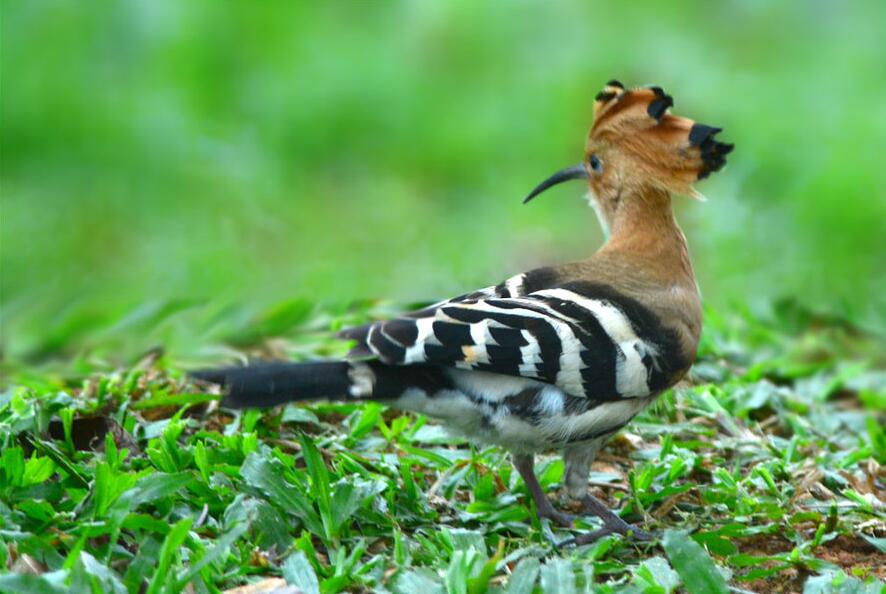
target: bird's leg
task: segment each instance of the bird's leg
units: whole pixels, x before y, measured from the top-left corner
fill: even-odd
[[[569,540],[561,544],[587,544],[607,535],[616,533],[632,537],[637,540],[650,540],[652,536],[623,520],[603,503],[588,493],[588,475],[597,453],[602,445],[615,431],[601,436],[592,441],[570,446],[564,449],[564,458],[566,465],[564,481],[567,492],[570,497],[582,503],[582,514],[595,516],[600,519],[603,525],[600,529],[594,531]]]
[[[539,519],[547,518],[564,527],[568,527],[572,525],[573,516],[556,510],[550,500],[545,494],[534,472],[534,457],[531,455],[512,455],[513,463],[523,479],[535,504]]]
[[[602,528],[586,534],[580,535],[562,544],[572,544],[581,545],[591,543],[602,537],[615,533],[641,541],[652,541],[652,535],[631,524],[627,523],[612,511],[602,502],[588,493],[580,499],[583,506],[583,514],[597,516],[603,523]]]
[[[653,538],[650,534],[626,522],[613,512],[601,501],[589,494],[586,494],[577,499],[582,503],[584,515],[593,515],[600,519],[603,524],[602,528],[586,534],[581,535],[563,542],[559,546],[571,544],[580,545],[588,544],[610,534],[615,533],[630,537],[639,541],[648,541]],[[574,516],[557,510],[545,494],[534,472],[534,460],[532,455],[512,455],[513,463],[523,479],[535,504],[539,519],[548,518],[563,527],[571,527]]]

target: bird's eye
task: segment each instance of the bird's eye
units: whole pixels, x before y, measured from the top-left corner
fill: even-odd
[[[591,168],[596,174],[601,174],[603,169],[603,165],[599,158],[595,155],[591,155],[589,162]]]

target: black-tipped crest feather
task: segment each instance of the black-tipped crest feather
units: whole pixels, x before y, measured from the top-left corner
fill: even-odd
[[[700,149],[703,166],[699,172],[698,179],[704,179],[712,173],[721,169],[726,164],[726,155],[734,149],[734,144],[717,142],[714,137],[723,129],[702,124],[696,122],[691,129],[689,135],[690,145]]]
[[[668,108],[672,107],[674,103],[672,97],[667,95],[655,93],[659,96],[648,104],[647,113],[652,117],[659,121],[665,114]],[[660,88],[656,87],[655,89],[662,92]]]

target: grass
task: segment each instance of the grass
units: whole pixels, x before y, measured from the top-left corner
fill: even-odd
[[[847,324],[784,303],[765,315],[736,311],[727,316],[708,310],[700,357],[688,380],[666,394],[604,449],[590,476],[593,492],[657,533],[653,544],[637,544],[612,536],[585,547],[557,547],[554,543],[595,527],[589,520],[568,531],[537,520],[528,507],[528,494],[504,451],[451,439],[430,420],[371,404],[322,403],[246,412],[229,411],[188,381],[182,370],[198,363],[245,355],[302,358],[341,355],[345,346],[332,341],[330,330],[390,311],[370,302],[343,308],[319,307],[298,300],[259,311],[181,304],[153,308],[99,325],[76,319],[35,342],[26,358],[3,363],[7,386],[0,396],[0,547],[0,592],[217,592],[243,585],[293,584],[306,593],[352,591],[447,593],[622,592],[882,592],[886,568],[886,507],[884,503],[886,376],[881,343]],[[557,456],[545,456],[537,464],[543,486],[555,496],[564,467]],[[153,341],[163,341],[171,350],[154,349],[137,359],[132,354]]]
[[[661,9],[625,2],[284,3],[68,3],[36,0],[0,3],[2,200],[0,272],[0,592],[219,592],[242,585],[296,583],[302,591],[477,592],[700,592],[735,591],[875,592],[885,578],[886,348],[858,327],[886,333],[882,238],[886,233],[881,139],[886,133],[881,30],[886,2],[865,0],[825,11],[804,2],[670,2]],[[505,452],[451,440],[429,420],[370,405],[323,404],[237,414],[185,379],[184,370],[249,356],[303,359],[343,355],[332,329],[390,313],[393,308],[368,301],[343,308],[314,304],[314,296],[394,295],[404,299],[453,294],[537,265],[583,258],[601,237],[576,188],[523,208],[519,201],[539,178],[579,158],[594,93],[613,76],[630,84],[659,83],[677,98],[676,112],[719,126],[737,147],[727,169],[699,188],[712,199],[705,206],[676,201],[709,310],[701,356],[688,381],[666,395],[605,448],[591,478],[593,492],[657,534],[655,543],[639,546],[613,537],[579,549],[552,545],[593,526],[586,522],[569,531],[536,522]],[[842,318],[820,316],[788,303],[754,313],[728,305],[737,294],[764,304],[786,295],[840,310]],[[538,461],[545,488],[556,495],[564,468],[554,455]]]

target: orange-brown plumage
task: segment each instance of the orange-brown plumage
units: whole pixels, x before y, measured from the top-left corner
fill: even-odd
[[[628,187],[654,186],[673,192],[698,197],[691,184],[723,166],[725,155],[732,150],[732,145],[715,142],[713,137],[719,129],[698,125],[692,120],[672,115],[666,112],[673,104],[673,99],[658,87],[624,89],[609,83],[597,97],[594,107],[595,118],[586,145],[586,161],[595,153],[600,159],[612,161],[624,174],[617,180]],[[693,138],[693,131],[709,130],[708,134]],[[592,189],[596,180],[598,190],[601,181],[591,178]]]
[[[678,336],[682,359],[685,363],[671,381],[676,382],[694,360],[701,329],[701,305],[685,239],[673,214],[672,193],[700,197],[693,187],[695,182],[723,165],[732,145],[717,142],[712,138],[720,130],[668,113],[674,100],[659,87],[626,88],[617,81],[610,81],[596,97],[594,105],[594,121],[586,141],[583,164],[590,191],[590,200],[609,235],[608,241],[588,259],[555,267],[564,278],[581,278],[605,284],[636,300],[652,311]]]

